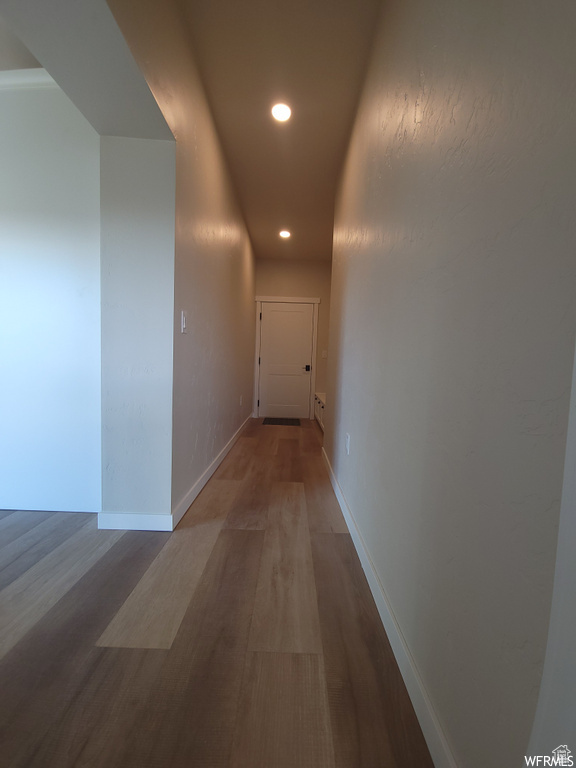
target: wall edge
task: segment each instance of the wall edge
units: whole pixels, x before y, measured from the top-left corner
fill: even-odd
[[[58,85],[46,70],[42,68],[34,68],[30,69],[5,70],[0,72],[0,90],[14,90],[46,88],[58,88]]]

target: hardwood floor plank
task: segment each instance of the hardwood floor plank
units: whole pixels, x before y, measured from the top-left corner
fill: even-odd
[[[2,620],[0,627],[0,659],[6,654],[64,594],[124,535],[124,531],[100,531],[96,529],[97,521],[93,519],[79,531],[61,544],[0,592],[0,613]]]
[[[339,505],[333,491],[325,465],[321,456],[308,456],[302,463],[302,470],[310,530],[320,532],[348,533],[348,529]]]
[[[337,768],[370,768],[381,765],[391,768],[434,768],[421,731],[350,537],[342,534],[314,533],[311,538],[318,593],[318,599],[335,756]]]
[[[222,529],[205,568],[198,586],[174,643],[173,647],[176,651],[180,646],[189,647],[196,636],[211,637],[219,636],[238,637],[247,639],[254,607],[255,594],[264,539],[264,531]]]
[[[170,649],[218,536],[223,521],[217,520],[175,531],[138,584],[97,642],[97,646],[149,649]]]
[[[78,695],[63,705],[61,716],[46,733],[32,753],[26,756],[26,768],[75,768],[79,766],[90,766],[94,768],[106,768],[113,765],[128,733],[133,730],[135,722],[142,712],[148,695],[162,671],[166,658],[166,652],[145,650],[131,650],[111,648],[91,653],[90,662],[85,665],[85,675]]]
[[[56,513],[48,512],[24,511],[19,511],[0,519],[0,550],[27,533],[37,525],[51,517]]]
[[[92,521],[93,516],[79,513],[54,513],[0,550],[0,591],[28,570],[57,546]]]
[[[1,764],[15,768],[28,768],[33,754],[42,740],[73,707],[107,650],[94,647],[94,643],[167,539],[168,533],[131,532],[125,534],[43,617],[0,662],[0,724]],[[45,760],[37,768],[62,768],[61,763]],[[107,693],[103,686],[103,700],[98,706],[108,707]]]
[[[5,655],[0,660],[0,766],[10,768],[265,768],[325,768],[433,768],[428,752],[349,535],[338,507],[320,454],[321,434],[311,421],[299,427],[265,427],[256,419],[249,421],[221,474],[213,476],[174,533],[96,531],[89,522],[74,531],[59,513],[11,513],[0,517],[0,576],[0,611],[0,649],[6,641]],[[163,649],[95,646],[99,638],[127,633],[140,645],[165,645]]]
[[[303,485],[298,483],[275,483],[272,488],[268,527],[265,533],[249,647],[253,651],[266,651],[306,653],[320,653],[322,649],[313,569]]]
[[[298,458],[300,454],[300,450],[299,441],[292,431],[292,437],[278,437],[276,455],[280,459],[285,459]]]
[[[240,436],[214,475],[214,479],[241,480],[243,479],[248,468],[253,450],[255,450],[257,439],[248,437]]]
[[[249,630],[264,534],[260,531],[222,530],[157,683],[151,691],[141,717],[136,723],[134,731],[110,768],[141,768],[145,766],[228,768],[239,700]]]
[[[282,435],[282,428],[277,426],[268,425],[260,427],[255,450],[255,455],[270,456],[275,456],[277,453],[278,441]]]
[[[295,768],[333,768],[335,764],[322,658],[317,655],[269,653],[250,653],[247,661],[230,768]]]
[[[218,479],[212,478],[192,504],[178,525],[176,530],[192,527],[211,521],[224,521],[242,486],[242,482],[238,480]]]
[[[315,421],[311,420],[301,420],[302,428],[300,431],[300,449],[301,455],[309,455],[320,456],[322,448],[323,434]]]
[[[132,648],[167,649],[171,646],[214,546],[223,523],[238,492],[239,480],[215,479],[204,488],[147,572],[97,642],[98,646]]]
[[[272,485],[271,475],[273,467],[273,461],[268,457],[252,457],[247,472],[225,522],[224,527],[231,528],[261,530],[267,527],[269,502]]]
[[[118,744],[118,753],[106,764],[96,768],[141,768],[150,766],[156,768],[188,768],[195,766],[206,768],[228,768],[230,757],[245,655],[244,650],[232,638],[223,636],[214,638],[199,638],[186,656],[169,651],[170,656],[138,715],[131,732],[124,734],[124,742]]]
[[[242,433],[242,437],[253,437],[258,439],[261,433],[262,421],[264,420],[261,418],[252,418],[248,420],[248,421]]]
[[[300,454],[300,445],[297,437],[290,438],[279,438],[277,444],[277,448],[272,477],[275,482],[303,482],[302,461]],[[293,435],[296,428],[283,428],[292,430]]]

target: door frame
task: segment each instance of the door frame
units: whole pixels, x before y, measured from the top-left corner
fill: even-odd
[[[256,296],[256,330],[255,335],[256,339],[255,350],[254,379],[253,413],[255,417],[260,417],[259,408],[260,359],[261,341],[261,325],[262,307],[263,303],[290,303],[313,304],[312,351],[312,363],[310,393],[309,410],[308,418],[313,418],[316,375],[317,345],[318,315],[319,310],[320,298],[300,297],[284,297]]]

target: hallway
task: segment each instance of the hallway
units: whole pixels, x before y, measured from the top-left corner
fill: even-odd
[[[312,432],[247,431],[184,521],[186,512],[254,409],[256,297],[320,299],[314,391],[326,393],[324,458],[436,768],[501,768],[564,746],[576,752],[576,600],[576,270],[575,249],[576,3],[511,0],[495,3],[418,0],[281,2],[212,0],[0,0],[0,351],[3,367],[0,457],[0,510],[29,510],[0,515],[0,591],[4,605],[0,625],[0,759],[14,765],[170,763],[202,760],[202,750],[225,765],[261,750],[252,763],[269,760],[268,743],[249,742],[261,713],[293,737],[281,704],[298,713],[299,688],[265,701],[288,661],[302,666],[313,714],[301,712],[317,739],[298,731],[311,757],[357,766],[420,743],[409,735],[393,743],[382,726],[388,681],[385,642],[366,622],[372,599],[350,600],[365,583],[335,507],[318,502],[329,489]],[[290,120],[277,123],[271,110],[279,103],[291,108]],[[295,764],[300,742],[294,736],[285,757]],[[311,491],[315,470],[322,471],[323,491]]]
[[[0,608],[3,617],[0,632],[0,735],[3,768],[144,767],[225,766],[260,768],[345,766],[351,768],[426,768],[432,764],[321,458],[321,434],[314,422],[303,421],[301,427],[265,426],[253,419],[174,533],[95,531],[95,516],[52,513],[1,513]]]

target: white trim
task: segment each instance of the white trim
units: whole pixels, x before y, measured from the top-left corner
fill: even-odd
[[[309,419],[314,419],[314,398],[316,386],[317,349],[318,320],[319,312],[319,303],[314,303],[313,307],[312,350],[312,363],[310,396],[309,409]]]
[[[259,417],[259,400],[260,368],[259,360],[260,358],[261,336],[261,324],[262,302],[257,300],[255,344],[254,374],[253,411],[256,417]]]
[[[254,301],[258,302],[289,303],[308,303],[317,304],[321,303],[321,298],[297,297],[280,297],[260,296],[256,296]]]
[[[377,607],[378,611],[411,700],[433,761],[436,768],[457,768],[457,764],[425,687],[393,611],[389,599],[376,571],[356,522],[335,475],[327,455],[323,447],[322,454],[328,470],[332,486],[348,527]]]
[[[174,528],[178,524],[193,502],[229,452],[237,440],[250,419],[253,417],[251,413],[211,463],[200,477],[193,485],[187,493],[180,501],[173,510],[172,516],[174,521]]]
[[[111,530],[167,531],[173,531],[172,515],[168,514],[146,514],[114,512],[100,512],[98,515],[98,529]]]
[[[98,529],[125,530],[165,531],[173,531],[184,515],[233,446],[253,414],[251,414],[240,427],[199,478],[172,511],[172,514],[149,514],[102,512],[98,514]]]
[[[13,90],[33,88],[48,88],[59,87],[53,79],[44,68],[34,68],[32,69],[6,70],[0,72],[0,90]]]

